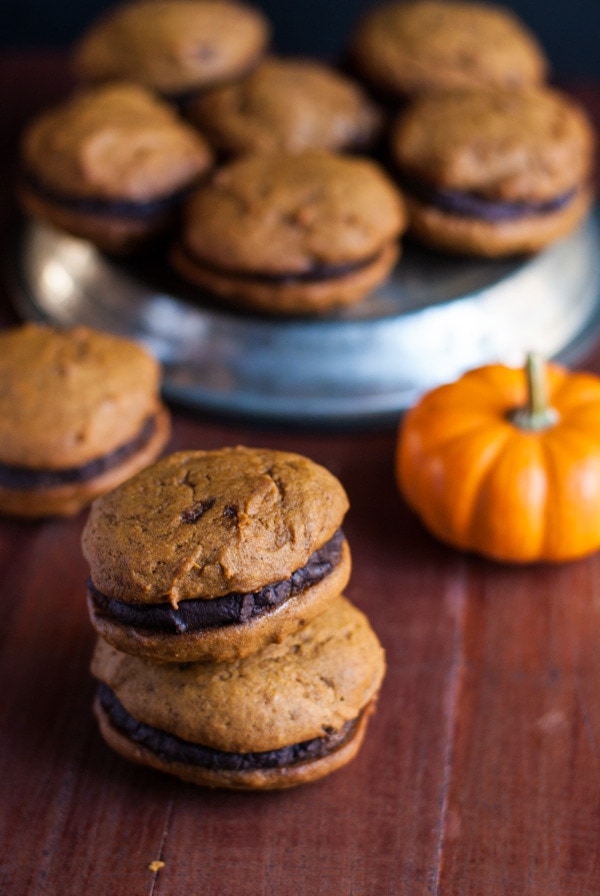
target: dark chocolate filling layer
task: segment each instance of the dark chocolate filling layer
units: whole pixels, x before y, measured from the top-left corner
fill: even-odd
[[[196,255],[183,241],[179,246],[180,250],[193,264],[219,275],[232,279],[277,285],[292,285],[296,283],[315,283],[338,279],[355,273],[371,265],[377,259],[377,254],[361,260],[336,264],[320,264],[316,263],[308,270],[300,272],[286,272],[278,273],[251,271],[244,271],[233,269],[225,269],[219,266],[215,265]]]
[[[84,197],[65,194],[49,185],[30,170],[24,170],[20,175],[24,185],[43,199],[54,204],[81,214],[105,217],[113,217],[126,218],[133,220],[151,218],[164,214],[180,203],[191,191],[192,187],[188,186],[169,195],[154,199],[140,202],[132,200],[117,200],[94,197]]]
[[[138,434],[131,440],[109,453],[80,466],[54,470],[48,469],[34,469],[0,464],[0,486],[12,489],[39,489],[84,482],[94,479],[109,470],[121,464],[143,447],[150,439],[156,430],[156,418],[152,416],[145,420]]]
[[[133,742],[149,750],[165,761],[197,766],[213,771],[248,771],[260,769],[278,769],[321,758],[331,753],[350,739],[356,730],[358,719],[349,721],[339,730],[329,730],[322,736],[274,750],[259,752],[238,753],[223,751],[190,742],[136,720],[124,707],[109,686],[100,681],[97,692],[99,703],[107,714],[113,727]]]
[[[243,623],[266,613],[324,579],[339,562],[344,538],[342,530],[338,530],[324,546],[312,554],[305,565],[293,573],[290,578],[265,586],[257,592],[249,593],[234,592],[210,599],[191,599],[182,601],[176,609],[170,604],[131,604],[105,596],[88,579],[88,590],[96,615],[106,618],[115,623],[144,631],[171,635],[199,631],[209,628]]]
[[[577,190],[574,189],[544,202],[508,202],[491,200],[478,194],[436,187],[419,180],[411,178],[401,178],[401,186],[418,200],[448,213],[464,217],[476,218],[495,223],[518,220],[527,216],[549,214],[566,207],[575,197]]]

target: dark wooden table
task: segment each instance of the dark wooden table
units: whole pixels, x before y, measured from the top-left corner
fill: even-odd
[[[435,542],[408,511],[393,485],[394,430],[325,433],[226,422],[175,410],[172,449],[244,443],[299,451],[328,466],[345,484],[352,504],[345,528],[355,558],[348,596],[367,612],[387,651],[389,671],[363,748],[355,762],[321,782],[288,792],[267,794],[211,792],[126,763],[103,745],[91,714],[93,683],[87,670],[94,640],[84,601],[86,569],[79,547],[85,513],[68,521],[0,522],[0,893],[4,896],[309,896],[570,896],[597,896],[600,891],[600,555],[568,565],[510,568],[463,555]],[[31,113],[64,94],[69,82],[63,59],[39,54],[9,57],[0,62],[1,222],[4,245],[8,245],[13,213],[11,194],[17,133]],[[600,89],[574,88],[596,118],[600,118]],[[0,324],[15,321],[6,285],[0,297]],[[600,345],[577,365],[600,373]],[[157,873],[148,868],[154,859],[165,863]]]

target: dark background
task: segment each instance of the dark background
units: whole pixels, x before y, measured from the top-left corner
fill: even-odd
[[[600,78],[600,0],[506,0],[503,5],[513,9],[536,34],[546,49],[556,76]],[[254,5],[262,8],[272,21],[274,30],[274,49],[285,54],[304,53],[323,57],[334,61],[341,52],[347,35],[362,10],[374,5],[374,0],[257,0]],[[97,15],[114,3],[102,0],[0,0],[0,50],[24,47],[67,47]]]

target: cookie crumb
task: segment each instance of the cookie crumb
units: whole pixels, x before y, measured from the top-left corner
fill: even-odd
[[[162,869],[165,865],[164,861],[158,860],[154,860],[148,865],[148,869],[155,873]]]

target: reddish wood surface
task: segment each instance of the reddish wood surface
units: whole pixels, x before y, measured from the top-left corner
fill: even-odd
[[[598,896],[600,881],[600,555],[561,567],[509,568],[462,555],[433,541],[408,511],[393,486],[394,431],[318,433],[224,422],[177,410],[171,449],[242,443],[297,450],[328,466],[346,485],[352,504],[346,527],[355,565],[347,594],[368,613],[387,650],[389,668],[377,711],[358,759],[322,782],[282,794],[241,794],[207,791],[129,764],[112,754],[100,739],[91,712],[93,685],[87,670],[94,639],[84,603],[85,566],[79,544],[85,513],[72,520],[29,523],[0,520],[0,580],[2,608],[0,635],[0,893],[4,896],[176,896],[193,893],[220,896],[517,896]],[[6,58],[0,64],[2,200],[0,221],[5,245],[9,245],[14,148],[20,125],[34,110],[62,95],[69,81],[62,59],[38,56]],[[600,91],[590,87],[578,91],[594,115],[600,116]],[[7,286],[2,287],[1,324],[13,322]],[[600,345],[579,364],[600,373]],[[156,874],[147,868],[154,859],[166,863]]]

